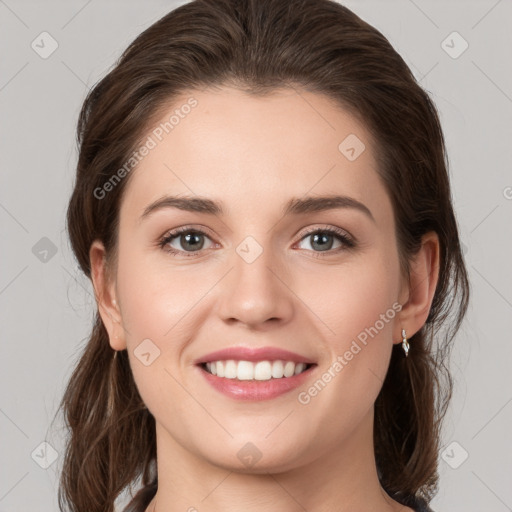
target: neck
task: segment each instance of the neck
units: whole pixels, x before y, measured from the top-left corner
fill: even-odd
[[[390,498],[379,483],[373,448],[373,407],[354,432],[324,453],[304,454],[305,462],[284,470],[258,464],[258,472],[241,472],[239,468],[221,467],[191,452],[177,442],[161,425],[157,423],[157,450],[158,490],[146,512],[195,512],[203,510],[229,512],[254,512],[264,510],[268,512],[295,512],[302,509],[311,512],[330,510],[345,512],[359,510],[378,510],[382,512],[401,511],[411,511]]]

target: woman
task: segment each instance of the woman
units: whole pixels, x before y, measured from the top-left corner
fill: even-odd
[[[72,376],[61,404],[70,430],[59,495],[62,510],[112,512],[117,498],[134,485],[142,487],[124,511],[169,512],[180,510],[309,511],[427,511],[438,484],[437,463],[441,424],[452,389],[446,366],[452,340],[466,312],[469,288],[452,204],[443,137],[435,107],[385,37],[346,8],[330,0],[196,0],[172,11],[141,34],[126,50],[113,70],[90,91],[77,124],[80,149],[75,186],[67,214],[71,243],[81,268],[93,283],[99,308],[91,337]]]

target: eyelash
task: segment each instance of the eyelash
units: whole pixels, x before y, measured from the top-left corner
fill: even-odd
[[[311,235],[320,233],[325,234],[329,234],[337,237],[344,246],[336,249],[330,249],[326,251],[309,251],[314,253],[314,257],[323,257],[322,253],[327,253],[329,255],[345,250],[354,248],[356,245],[355,241],[342,230],[338,228],[328,227],[330,228],[313,228],[305,232],[300,239],[299,242]],[[202,250],[189,252],[174,249],[168,246],[169,243],[183,233],[191,233],[208,236],[208,233],[200,229],[196,229],[189,226],[183,226],[167,233],[159,240],[158,245],[161,249],[171,254],[176,255],[180,254],[186,257],[197,257]]]

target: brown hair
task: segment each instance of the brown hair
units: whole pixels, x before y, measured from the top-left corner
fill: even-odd
[[[415,79],[407,65],[382,34],[345,7],[330,0],[195,0],[170,12],[136,38],[109,73],[89,93],[81,110],[77,131],[79,150],[75,187],[69,204],[67,220],[72,247],[82,271],[90,278],[89,248],[96,238],[103,242],[110,260],[115,260],[120,203],[130,175],[118,182],[103,201],[95,194],[125,163],[156,118],[181,92],[228,84],[255,95],[265,95],[278,88],[290,86],[326,95],[362,120],[374,140],[379,172],[393,204],[400,261],[405,272],[425,233],[435,230],[440,240],[440,263],[438,284],[426,324],[412,337],[410,354],[406,360],[399,344],[394,346],[389,369],[375,405],[374,445],[379,478],[384,489],[395,499],[407,506],[416,495],[430,501],[437,489],[437,463],[442,421],[451,397],[452,382],[447,366],[452,341],[468,308],[469,285],[452,204],[443,135],[435,106]],[[70,379],[61,404],[70,433],[61,474],[59,505],[75,512],[113,512],[115,499],[138,480],[145,488],[132,503],[133,510],[142,503],[142,493],[153,495],[157,486],[155,421],[143,404],[132,375],[126,350],[114,356],[102,320],[96,311],[95,326]]]

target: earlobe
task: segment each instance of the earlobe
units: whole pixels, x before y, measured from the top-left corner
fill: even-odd
[[[423,236],[421,248],[410,262],[410,277],[407,285],[405,302],[402,306],[399,319],[396,326],[394,336],[395,343],[401,342],[402,338],[402,329],[406,330],[408,338],[412,337],[424,325],[429,314],[437,285],[439,275],[440,253],[438,234],[434,232],[429,232]]]
[[[106,252],[104,246],[101,241],[95,240],[91,245],[89,253],[91,268],[91,277],[95,293],[98,310],[109,336],[109,342],[112,348],[116,350],[122,350],[126,348],[126,343],[124,337],[124,330],[122,326],[122,319],[119,306],[116,299],[115,286],[115,279],[109,273],[106,263]]]

